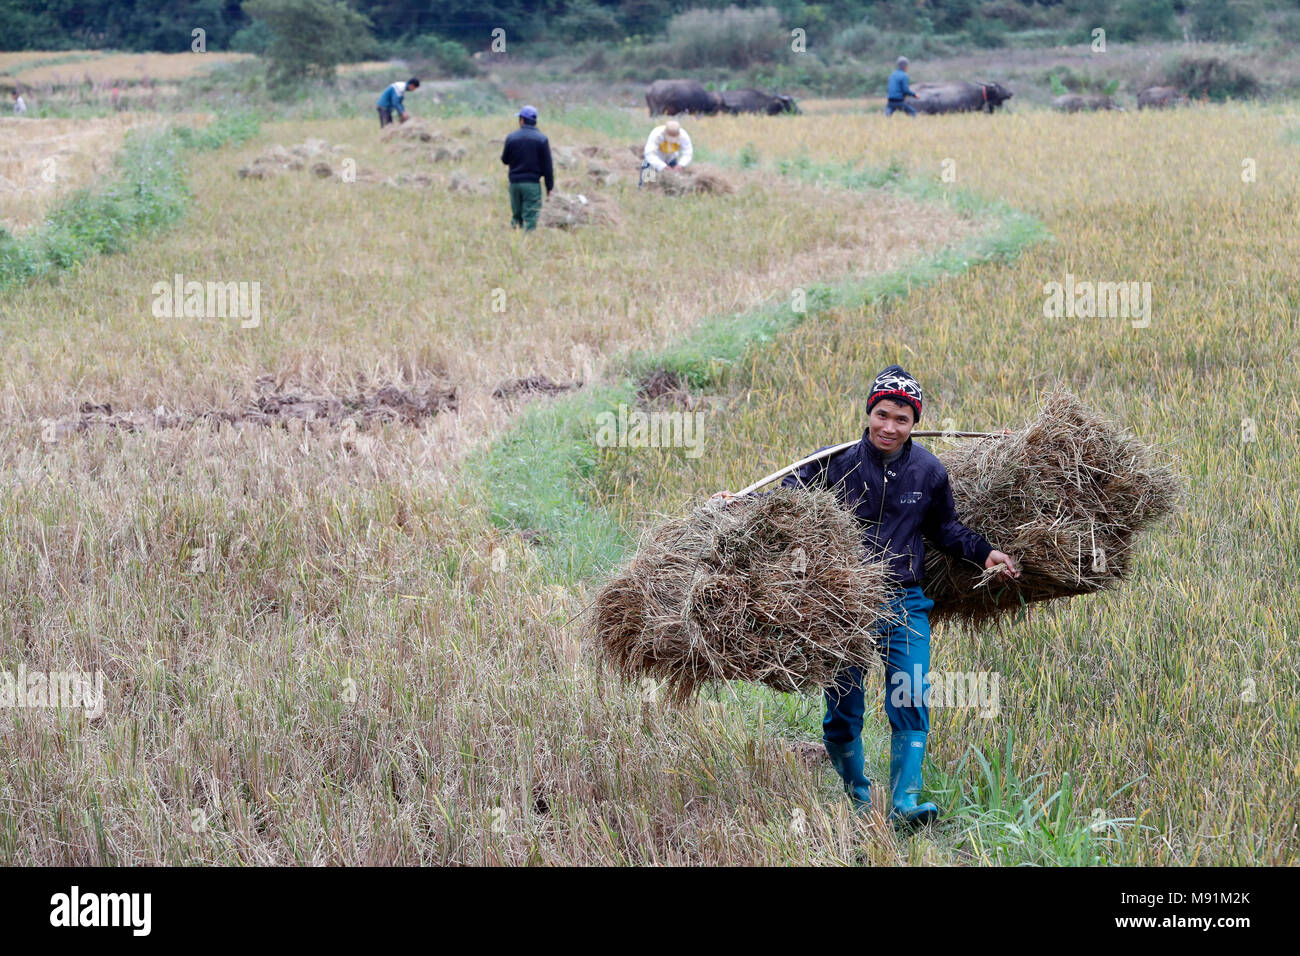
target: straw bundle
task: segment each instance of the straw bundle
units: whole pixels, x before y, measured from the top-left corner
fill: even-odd
[[[1135,535],[1176,509],[1181,490],[1176,476],[1146,447],[1085,407],[1068,391],[1060,387],[1043,399],[1038,419],[1012,434],[963,443],[940,456],[948,471],[959,519],[1019,561],[1023,575],[1016,581],[990,583],[990,574],[927,546],[925,592],[936,604],[929,617],[979,623],[997,620],[1027,604],[1087,594],[1117,586],[1128,574]]]
[[[715,170],[697,165],[680,168],[668,168],[658,171],[653,180],[647,180],[647,185],[660,190],[666,195],[675,196],[699,193],[718,195],[733,194],[736,190],[735,185],[726,177]]]
[[[672,520],[648,532],[632,562],[602,588],[594,603],[593,628],[605,656],[626,679],[661,678],[672,701],[688,700],[708,681],[738,679],[763,683],[782,692],[827,686],[843,666],[870,664],[877,629],[889,614],[888,570],[883,563],[862,564],[861,534],[856,522],[830,492],[779,489],[770,496],[733,500],[725,507],[705,506],[683,519]]]
[[[557,190],[551,193],[544,202],[539,219],[539,224],[545,227],[570,228],[579,225],[617,225],[622,221],[618,208],[612,201],[593,194],[569,194]]]

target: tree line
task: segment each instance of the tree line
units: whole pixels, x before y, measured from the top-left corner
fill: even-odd
[[[812,31],[863,26],[895,32],[952,34],[1055,27],[1080,18],[1116,25],[1126,38],[1183,36],[1174,18],[1187,14],[1199,39],[1238,39],[1256,13],[1273,9],[1297,9],[1300,0],[818,0],[565,0],[170,0],[162,5],[155,0],[0,0],[0,50],[89,48],[168,52],[190,50],[192,30],[203,28],[208,49],[263,52],[272,41],[269,23],[324,17],[353,25],[361,43],[373,43],[376,54],[421,36],[456,41],[472,51],[488,47],[493,29],[504,29],[507,37],[525,44],[542,39],[550,43],[660,38],[673,17],[689,9],[774,7],[783,24]]]

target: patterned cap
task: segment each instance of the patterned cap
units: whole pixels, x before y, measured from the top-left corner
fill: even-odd
[[[914,421],[919,421],[922,409],[922,390],[914,378],[898,365],[891,365],[880,372],[873,382],[868,401],[867,411],[869,415],[874,406],[882,399],[890,399],[910,405],[914,411]]]

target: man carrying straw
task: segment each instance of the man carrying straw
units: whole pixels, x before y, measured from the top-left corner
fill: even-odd
[[[900,591],[891,606],[893,621],[882,630],[879,648],[885,664],[886,688],[885,710],[891,727],[890,766],[891,820],[914,824],[932,823],[939,811],[932,802],[917,803],[922,789],[922,769],[930,723],[926,699],[929,683],[923,675],[921,688],[911,686],[915,672],[927,676],[930,666],[929,610],[935,605],[922,591],[925,557],[923,535],[951,557],[971,561],[1004,577],[1020,577],[1016,563],[958,520],[947,472],[936,456],[912,442],[910,434],[922,411],[922,389],[913,377],[895,364],[875,377],[868,400],[868,424],[860,443],[804,465],[783,480],[782,485],[831,489],[860,520],[866,557],[887,559]],[[852,666],[840,672],[832,686],[825,688],[824,744],[833,765],[858,810],[870,809],[870,792],[861,737],[865,707],[862,669]]]

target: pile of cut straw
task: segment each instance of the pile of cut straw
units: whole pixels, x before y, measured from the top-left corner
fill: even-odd
[[[824,687],[843,666],[870,664],[878,628],[888,614],[890,588],[884,563],[863,564],[861,536],[855,520],[829,492],[781,489],[770,495],[704,506],[688,516],[661,525],[647,533],[632,562],[603,587],[594,602],[593,627],[605,656],[626,679],[653,678],[665,681],[670,700],[689,700],[707,681],[738,679],[762,683],[781,691]]]
[[[924,591],[935,603],[930,620],[953,619],[975,624],[993,621],[1018,611],[1023,604],[1066,598],[1116,587],[1127,576],[1136,535],[1177,508],[1181,492],[1177,478],[1153,451],[1089,409],[1063,387],[1045,395],[1036,421],[1014,433],[964,442],[939,456],[949,473],[957,514],[962,522],[1018,561],[1023,574],[1016,581],[992,581],[985,569],[949,557],[928,544]]]

